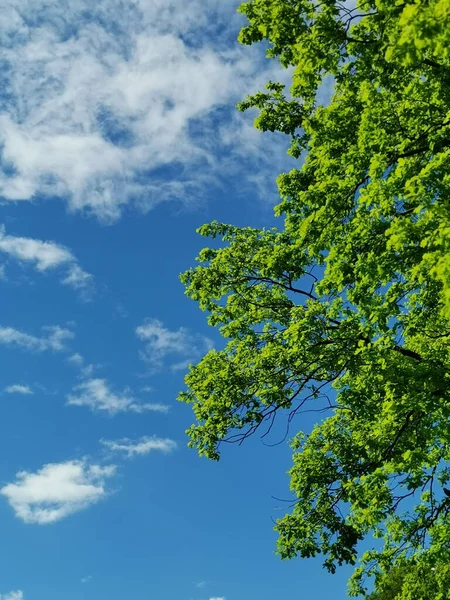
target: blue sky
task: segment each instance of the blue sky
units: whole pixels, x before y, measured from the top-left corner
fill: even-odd
[[[177,275],[190,266],[204,241],[194,233],[197,226],[213,219],[254,226],[273,225],[272,208],[276,201],[275,176],[291,164],[284,154],[286,143],[282,138],[254,131],[251,116],[236,113],[234,104],[269,80],[287,77],[265,61],[260,48],[241,48],[235,41],[241,21],[234,11],[238,3],[209,0],[108,0],[98,3],[80,0],[8,0],[2,12],[2,72],[6,80],[0,99],[0,282],[2,297],[0,328],[0,514],[0,600],[118,600],[127,597],[142,600],[234,600],[290,598],[323,600],[345,598],[346,569],[331,577],[322,569],[320,560],[282,562],[274,555],[275,541],[271,519],[281,515],[288,505],[272,497],[289,498],[287,470],[291,463],[288,444],[269,449],[253,438],[242,448],[229,446],[218,464],[202,460],[186,446],[184,431],[192,420],[190,408],[176,403],[187,364],[221,341],[194,304],[185,298]]]

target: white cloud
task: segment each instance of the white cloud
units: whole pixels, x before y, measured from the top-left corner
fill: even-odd
[[[129,412],[142,413],[148,411],[167,413],[170,408],[166,405],[155,403],[138,403],[127,390],[117,393],[112,391],[108,383],[105,379],[96,378],[87,380],[74,388],[75,393],[68,396],[67,404],[77,406],[86,406],[95,411],[103,411],[113,415],[122,412]]]
[[[6,327],[0,326],[0,344],[19,347],[24,349],[38,351],[44,351],[51,350],[59,352],[65,349],[67,340],[73,339],[74,335],[72,331],[58,326],[51,326],[43,327],[42,329],[45,336],[39,337],[23,332],[12,327]]]
[[[81,583],[84,584],[89,583],[94,578],[90,575],[86,576],[81,579]]]
[[[31,388],[27,385],[17,384],[12,384],[14,385],[7,386],[4,391],[7,393],[12,394],[17,393],[15,394],[29,395],[33,394],[33,392]]]
[[[68,248],[53,242],[39,240],[30,238],[7,235],[3,224],[0,228],[0,251],[5,253],[21,262],[26,262],[33,263],[38,271],[42,272],[61,267],[67,267],[66,275],[61,282],[78,290],[87,290],[92,284],[93,276],[85,271],[79,266],[75,257]]]
[[[137,455],[145,455],[151,452],[156,451],[164,453],[169,453],[175,450],[177,445],[175,441],[167,438],[159,438],[155,436],[147,436],[135,441],[125,438],[117,441],[101,440],[101,443],[105,446],[112,452],[122,453],[126,454],[127,458],[131,458]]]
[[[194,201],[224,174],[223,157],[217,141],[217,120],[220,109],[231,108],[250,91],[249,80],[254,85],[272,78],[266,71],[275,69],[275,63],[265,63],[263,72],[262,48],[240,48],[235,40],[242,19],[234,13],[241,1],[195,0],[106,0],[100,3],[82,0],[62,4],[57,0],[10,0],[2,15],[0,42],[4,43],[3,58],[10,67],[5,72],[5,89],[0,118],[0,144],[3,148],[4,171],[0,171],[0,195],[9,200],[28,200],[40,193],[65,197],[71,210],[85,210],[106,221],[116,220],[125,204],[133,202],[145,211],[166,200]],[[158,175],[158,168],[173,167],[176,174],[166,177]],[[239,171],[246,177],[249,169],[243,165]],[[233,164],[238,168],[243,161],[240,156]],[[267,144],[259,157],[267,155]]]
[[[27,523],[47,524],[56,522],[95,503],[104,498],[107,494],[105,487],[106,481],[114,475],[116,467],[112,465],[108,466],[88,465],[84,460],[52,464],[48,464],[35,473],[23,471],[17,473],[15,482],[6,485],[0,489],[0,494],[6,497],[17,517]]]
[[[91,377],[96,367],[95,365],[91,364],[86,364],[85,360],[82,355],[78,353],[74,353],[67,359],[70,364],[80,369],[80,378],[87,378]]]
[[[141,353],[142,358],[148,362],[151,367],[156,370],[162,368],[167,357],[183,357],[183,361],[178,361],[171,365],[172,370],[178,370],[185,369],[189,363],[199,358],[200,356],[213,348],[213,342],[208,337],[193,333],[183,327],[176,330],[168,330],[160,320],[148,318],[141,326],[136,327],[137,337],[145,343],[145,350]]]
[[[37,240],[29,238],[12,236],[6,234],[4,226],[0,226],[0,250],[21,261],[35,262],[37,270],[42,271],[56,267],[74,260],[73,256],[68,249],[55,243]]]
[[[67,359],[69,363],[74,365],[80,367],[84,365],[84,359],[79,353],[75,353],[70,356]]]
[[[226,600],[225,597],[212,597],[208,600]]]
[[[12,591],[6,594],[2,595],[0,593],[0,600],[24,600],[24,595],[22,591],[20,590],[16,590],[18,591]]]
[[[72,264],[69,269],[67,276],[62,280],[63,284],[70,286],[77,290],[85,290],[91,286],[93,280],[93,276],[85,271],[77,264]]]

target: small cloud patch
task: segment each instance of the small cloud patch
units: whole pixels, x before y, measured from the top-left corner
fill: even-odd
[[[57,352],[65,350],[67,341],[74,338],[74,333],[68,329],[57,326],[48,326],[42,328],[43,336],[39,337],[26,333],[12,327],[8,327],[0,326],[0,344],[9,346],[18,347],[27,350],[41,352],[51,350]]]
[[[14,385],[7,386],[4,390],[6,393],[11,394],[15,394],[30,395],[34,393],[32,389],[27,385],[18,384],[14,384]]]
[[[90,465],[84,460],[75,460],[61,463],[48,464],[35,473],[21,471],[17,473],[15,482],[6,485],[0,489],[0,494],[6,498],[13,509],[17,517],[26,523],[32,523],[40,525],[54,523],[74,513],[81,511],[105,498],[107,494],[105,487],[106,481],[115,474],[115,465],[103,466],[94,464]]]
[[[164,438],[159,438],[155,436],[143,437],[135,441],[126,438],[115,441],[101,440],[101,443],[112,452],[124,453],[128,459],[139,455],[145,455],[155,451],[167,454],[175,450],[177,446],[176,442],[170,439]]]
[[[175,362],[170,365],[171,370],[184,370],[192,362],[198,359],[205,353],[213,348],[213,343],[211,339],[205,336],[191,332],[188,328],[181,327],[175,330],[170,330],[159,319],[147,318],[144,323],[136,328],[136,334],[139,339],[145,343],[145,347],[140,356],[147,362],[152,370],[156,371],[161,370],[165,365],[168,358],[175,358]]]
[[[22,591],[20,590],[16,590],[18,591],[12,591],[6,594],[2,595],[0,593],[0,600],[24,600],[24,595]]]
[[[94,378],[83,382],[74,388],[74,393],[68,396],[67,404],[75,406],[86,406],[93,411],[98,411],[107,413],[111,415],[126,412],[143,413],[148,411],[153,412],[167,413],[169,409],[167,405],[156,403],[140,403],[136,401],[129,391],[117,392],[113,391],[106,379]]]
[[[50,241],[45,241],[24,237],[7,235],[4,226],[0,226],[0,251],[22,263],[29,263],[33,265],[37,271],[41,273],[58,268],[66,267],[66,275],[62,278],[62,283],[86,294],[88,290],[92,291],[93,276],[81,268],[77,260],[70,250],[64,246]]]

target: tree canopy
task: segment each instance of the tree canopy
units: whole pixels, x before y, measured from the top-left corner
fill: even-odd
[[[195,422],[188,431],[191,446],[211,459],[218,459],[224,441],[241,441],[256,432],[266,433],[275,421],[285,419],[286,431],[292,433],[293,463],[290,474],[294,503],[292,510],[277,522],[278,551],[282,558],[324,556],[324,566],[332,572],[343,563],[357,564],[351,586],[351,594],[362,593],[365,575],[384,572],[408,559],[419,568],[436,569],[450,563],[450,501],[442,491],[450,476],[450,0],[359,0],[357,8],[335,0],[252,0],[239,7],[248,20],[238,39],[245,45],[265,41],[268,56],[292,71],[291,89],[274,82],[239,105],[239,109],[258,108],[256,126],[263,131],[281,131],[291,138],[290,153],[300,165],[277,179],[281,201],[275,209],[281,226],[271,229],[242,228],[216,222],[200,227],[200,235],[223,240],[221,246],[202,250],[198,265],[181,275],[188,296],[198,302],[212,326],[218,326],[227,343],[222,350],[211,350],[186,376],[187,389],[179,398],[193,406]],[[301,433],[303,410],[327,411],[311,432]],[[323,83],[332,78],[334,87],[330,103],[321,102]],[[371,548],[358,556],[359,542]],[[399,600],[411,598],[402,591]]]
[[[440,564],[438,568],[421,565],[411,561],[403,561],[387,573],[378,577],[375,589],[367,598],[367,600],[397,600],[401,599],[410,600],[427,600],[434,599],[445,600],[449,597],[450,583],[450,564]]]

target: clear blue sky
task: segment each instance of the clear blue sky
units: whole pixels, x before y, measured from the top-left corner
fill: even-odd
[[[2,303],[0,323],[0,599],[5,600],[149,600],[245,600],[251,599],[345,600],[348,568],[331,577],[322,569],[320,560],[281,562],[274,554],[276,537],[270,519],[282,515],[287,505],[271,496],[289,498],[287,471],[291,463],[288,444],[267,448],[254,438],[241,448],[226,447],[221,463],[210,463],[186,448],[185,430],[192,420],[190,408],[176,403],[187,363],[221,340],[194,303],[185,298],[177,275],[190,266],[204,241],[195,234],[196,227],[213,219],[254,226],[273,225],[272,208],[277,201],[274,180],[279,171],[292,165],[285,156],[286,140],[253,131],[250,115],[239,115],[234,103],[269,80],[287,76],[265,61],[260,48],[241,48],[235,41],[241,22],[234,12],[238,3],[209,0],[66,0],[8,0],[2,12],[2,73],[5,79],[0,97],[0,280]],[[311,421],[298,422],[298,428],[311,426]]]

